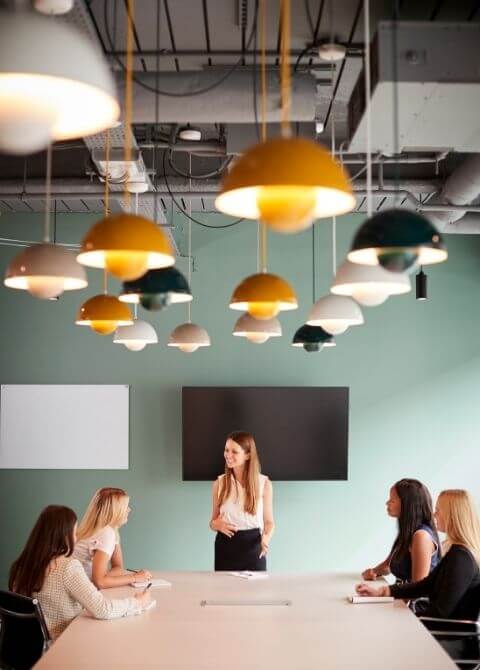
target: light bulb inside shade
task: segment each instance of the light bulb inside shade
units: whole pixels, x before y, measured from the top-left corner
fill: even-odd
[[[280,310],[279,302],[275,301],[276,302],[249,302],[247,308],[248,313],[254,318],[261,320],[265,320],[273,318],[277,316]]]
[[[322,344],[318,343],[304,343],[303,346],[304,350],[309,353],[318,352],[322,350],[323,346]]]
[[[123,342],[123,343],[128,350],[136,352],[143,350],[146,346],[147,344],[148,343],[142,340],[129,340],[131,341],[127,341]]]
[[[384,268],[391,272],[408,272],[413,270],[416,266],[419,256],[418,250],[406,250],[389,248],[384,250],[380,249],[377,249],[377,256],[379,264]]]
[[[142,252],[116,251],[104,251],[106,269],[113,275],[119,279],[125,281],[129,281],[134,280],[144,275],[148,269],[148,253]]]
[[[389,295],[383,291],[375,289],[374,285],[367,285],[363,288],[359,287],[352,291],[351,296],[360,304],[366,306],[377,306],[384,303],[387,299]]]
[[[348,328],[350,326],[339,319],[335,320],[322,320],[317,323],[327,332],[333,335],[343,334]]]
[[[92,320],[89,324],[92,330],[98,334],[103,335],[108,335],[113,333],[116,329],[117,325],[117,321],[101,320]]]
[[[187,353],[192,353],[196,351],[199,347],[199,345],[197,344],[190,344],[184,343],[186,344],[179,344],[178,347],[182,352]]]
[[[260,344],[264,343],[269,339],[270,335],[266,333],[258,332],[250,332],[245,334],[246,339],[253,343]]]
[[[285,186],[269,186],[260,188],[257,197],[257,205],[261,220],[275,231],[285,233],[293,233],[308,228],[314,219],[316,203],[316,192],[314,187]]]
[[[33,104],[28,95],[24,97],[20,91],[16,91],[15,87],[9,91],[7,86],[7,90],[0,95],[0,150],[10,154],[17,154],[22,155],[36,152],[44,148],[51,141],[55,117],[55,112],[46,104]]]
[[[38,276],[32,276],[27,279],[28,291],[34,296],[41,299],[48,299],[55,298],[64,292],[64,278],[60,277]]]

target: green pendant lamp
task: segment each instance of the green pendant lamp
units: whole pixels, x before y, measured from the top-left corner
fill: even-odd
[[[172,304],[188,302],[192,300],[192,294],[187,280],[182,273],[173,267],[163,268],[164,269],[151,270],[138,279],[123,283],[122,292],[119,297],[120,301],[129,303],[140,304],[146,309],[152,311],[158,311]]]
[[[292,347],[303,348],[307,353],[319,352],[325,347],[335,347],[336,345],[335,341],[332,335],[319,326],[311,326],[306,323],[295,332],[292,342]]]

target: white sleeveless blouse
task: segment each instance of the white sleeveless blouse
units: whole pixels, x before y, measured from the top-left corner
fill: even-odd
[[[260,496],[257,505],[257,509],[254,515],[247,513],[244,508],[245,492],[241,484],[237,482],[237,487],[233,486],[229,497],[220,507],[220,512],[227,522],[236,526],[238,530],[249,530],[258,528],[263,532],[263,498],[265,483],[268,478],[264,475],[260,475],[260,487],[259,485]],[[220,492],[225,475],[218,476],[218,491]]]

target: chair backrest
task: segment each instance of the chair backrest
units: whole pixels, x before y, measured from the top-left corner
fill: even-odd
[[[6,667],[18,670],[26,670],[34,665],[41,656],[50,639],[47,626],[38,600],[11,592],[0,590],[0,667]]]

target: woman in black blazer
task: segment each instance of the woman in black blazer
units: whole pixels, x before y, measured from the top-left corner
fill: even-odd
[[[391,586],[385,585],[379,586],[372,583],[363,583],[357,586],[357,593],[366,596],[391,596],[402,599],[429,598],[429,604],[422,611],[422,616],[439,618],[475,620],[479,617],[480,605],[478,594],[480,583],[480,521],[472,499],[468,492],[463,490],[446,490],[441,493],[437,501],[435,515],[438,530],[446,533],[447,540],[444,545],[444,557],[430,575],[421,581]]]

